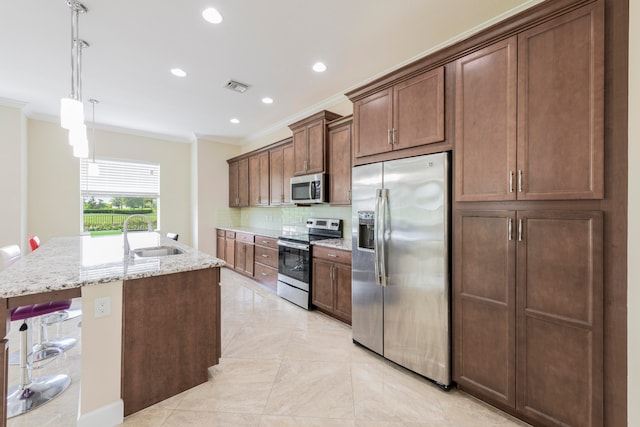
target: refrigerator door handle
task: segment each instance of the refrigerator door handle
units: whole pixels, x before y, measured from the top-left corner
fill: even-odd
[[[376,189],[376,198],[374,216],[374,272],[376,279],[376,285],[382,285],[380,274],[380,266],[379,259],[380,261],[379,240],[379,233],[380,229],[379,224],[379,215],[381,196],[381,189]]]
[[[388,191],[387,189],[381,189],[381,200],[382,220],[380,221],[382,238],[381,247],[380,270],[381,282],[382,286],[387,287],[386,261],[385,242],[386,227],[387,223],[386,212],[387,203]]]

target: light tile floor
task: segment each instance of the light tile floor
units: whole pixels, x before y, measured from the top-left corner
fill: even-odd
[[[459,391],[445,392],[426,380],[352,343],[350,327],[315,311],[308,312],[279,298],[252,281],[223,268],[222,275],[222,358],[220,364],[211,368],[208,382],[126,418],[123,425],[129,427],[245,426],[268,427],[274,426],[333,427],[410,427],[425,426],[464,427],[489,426],[502,427],[527,425]],[[35,426],[75,426],[79,381],[79,359],[80,349],[79,345],[64,358],[50,368],[66,370],[72,376],[73,384],[64,395],[34,412],[9,420],[9,427]],[[71,325],[64,325],[64,332],[73,332]]]

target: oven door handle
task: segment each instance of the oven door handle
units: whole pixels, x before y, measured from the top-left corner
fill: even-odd
[[[294,242],[290,242],[286,241],[278,240],[277,244],[280,246],[308,251],[309,251],[309,245],[296,243]]]

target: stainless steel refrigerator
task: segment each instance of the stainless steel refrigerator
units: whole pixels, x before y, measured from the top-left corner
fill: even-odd
[[[432,380],[446,389],[451,383],[450,362],[450,312],[449,231],[449,190],[448,153],[439,153],[354,167],[352,177],[352,233],[353,243],[352,296],[353,300],[352,325],[353,340],[392,361]]]

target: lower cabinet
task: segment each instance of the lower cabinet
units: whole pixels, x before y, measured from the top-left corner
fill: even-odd
[[[459,211],[455,215],[454,240],[454,377],[460,388],[480,398],[517,414],[535,425],[554,426],[603,426],[603,213],[596,211]]]
[[[346,323],[351,324],[352,307],[351,290],[351,252],[313,245],[313,251],[312,272],[313,276],[312,285],[312,304],[321,311]]]
[[[225,240],[224,259],[227,264],[227,267],[231,268],[235,268],[235,238],[236,232],[226,230],[225,233]]]
[[[240,272],[252,277],[254,272],[254,236],[253,234],[237,232],[235,242],[235,269]]]
[[[278,252],[277,239],[265,236],[255,235],[255,259],[254,276],[255,280],[270,287],[275,291],[277,285],[278,263]]]

